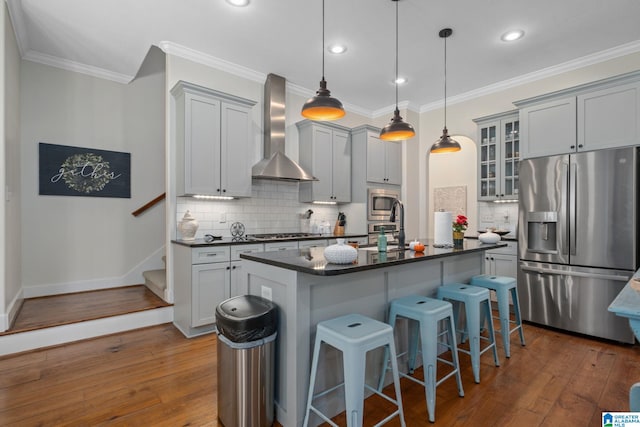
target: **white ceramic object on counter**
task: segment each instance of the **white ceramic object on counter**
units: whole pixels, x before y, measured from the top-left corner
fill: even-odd
[[[349,245],[345,244],[345,239],[337,239],[337,244],[332,245],[328,246],[324,249],[324,256],[327,262],[335,264],[349,264],[357,259],[358,253],[356,249]]]
[[[199,226],[199,224],[195,217],[192,216],[189,210],[187,210],[181,221],[177,225],[177,227],[180,232],[182,236],[182,240],[194,240],[196,232]]]
[[[491,244],[496,243],[501,240],[501,236],[496,233],[489,231],[486,232],[478,235],[478,239],[483,243],[486,243]]]

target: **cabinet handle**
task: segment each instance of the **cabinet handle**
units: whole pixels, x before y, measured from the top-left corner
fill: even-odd
[[[225,193],[226,193],[226,189],[223,189],[222,192]]]
[[[222,189],[218,188],[217,187],[216,192],[220,192],[221,190]]]
[[[228,270],[230,270],[230,267],[228,266],[225,268]]]
[[[575,149],[575,145],[571,145],[570,147],[571,149]]]
[[[217,253],[207,253],[206,256],[208,257],[217,256]]]
[[[235,264],[232,268],[232,269],[236,269],[236,268]]]
[[[579,148],[583,148],[583,144],[579,144],[578,147]]]

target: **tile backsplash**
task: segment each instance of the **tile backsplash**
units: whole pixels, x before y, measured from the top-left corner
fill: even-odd
[[[177,202],[176,222],[180,221],[188,209],[200,224],[195,237],[202,238],[205,234],[220,235],[224,237],[231,237],[230,227],[233,223],[239,222],[245,225],[245,234],[275,233],[309,231],[304,229],[307,224],[303,223],[301,215],[309,209],[313,211],[311,222],[329,221],[332,230],[341,207],[329,205],[319,205],[298,202],[298,183],[294,182],[263,180],[254,180],[252,187],[252,197],[227,201],[221,200],[201,200],[188,197],[178,197]],[[178,230],[176,235],[180,237]]]
[[[517,234],[518,210],[518,203],[504,203],[478,202],[478,231],[482,231],[489,227],[494,227],[503,230],[510,230],[513,235]]]

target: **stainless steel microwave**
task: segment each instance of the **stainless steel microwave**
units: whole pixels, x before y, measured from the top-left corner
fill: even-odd
[[[398,191],[383,189],[374,189],[370,188],[368,191],[368,200],[367,204],[368,216],[368,221],[388,221],[390,217],[393,201],[399,198],[400,196]]]

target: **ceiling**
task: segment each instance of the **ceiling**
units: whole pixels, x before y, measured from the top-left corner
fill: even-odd
[[[325,43],[344,42],[349,48],[343,55],[325,54],[325,76],[332,94],[355,111],[373,115],[391,110],[395,101],[393,81],[395,73],[395,7],[399,7],[399,74],[408,78],[408,84],[399,87],[400,106],[420,110],[441,102],[444,94],[444,42],[438,35],[440,28],[451,27],[454,33],[447,41],[447,95],[451,100],[515,79],[529,78],[640,51],[640,0],[439,0],[403,0],[397,3],[390,0],[326,0]],[[318,89],[322,66],[322,1],[254,0],[245,8],[232,7],[223,0],[7,0],[23,58],[124,82],[134,77],[150,47],[156,45],[169,52],[220,64],[233,72],[250,75],[261,81],[270,72],[284,76],[289,83],[311,94]],[[511,28],[522,28],[526,34],[523,39],[510,43],[502,42],[499,35]]]

